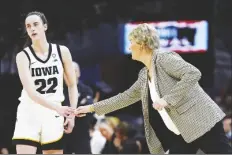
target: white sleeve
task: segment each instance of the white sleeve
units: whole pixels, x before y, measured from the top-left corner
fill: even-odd
[[[93,134],[93,138],[92,136],[90,143],[91,147],[91,150],[92,154],[101,154],[101,152],[105,145],[106,141],[105,136],[104,138],[98,130],[95,130]]]

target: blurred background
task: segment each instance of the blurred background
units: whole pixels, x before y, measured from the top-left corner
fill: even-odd
[[[81,75],[79,80],[88,87],[87,95],[82,98],[80,104],[90,104],[99,100],[105,99],[125,90],[136,81],[139,70],[143,67],[140,63],[131,60],[131,55],[128,49],[128,40],[127,35],[136,25],[143,22],[147,22],[156,27],[160,35],[162,49],[172,50],[178,53],[187,61],[199,68],[202,73],[200,84],[204,89],[226,113],[227,117],[224,121],[224,128],[228,137],[231,138],[232,81],[232,28],[232,13],[231,15],[232,5],[231,0],[126,0],[122,1],[110,0],[51,0],[47,1],[39,0],[0,0],[0,11],[0,148],[1,153],[15,153],[15,148],[11,144],[11,139],[13,134],[17,107],[19,103],[18,98],[20,95],[22,88],[17,72],[15,61],[16,54],[23,49],[26,37],[24,26],[25,15],[29,12],[34,11],[40,11],[44,13],[48,20],[48,30],[47,35],[49,42],[61,44],[67,46],[70,50],[74,61],[79,64]],[[82,153],[89,149],[90,153],[147,153],[144,137],[141,103],[137,103],[124,109],[116,111],[105,116],[90,115],[86,118],[82,120],[76,120],[76,126],[85,124],[89,134],[85,136],[87,148]],[[75,134],[72,140],[67,136],[67,141],[72,141],[78,144],[78,134]],[[79,153],[69,148],[66,152],[74,152]],[[76,128],[77,133],[85,132]],[[93,99],[87,102],[86,99]]]

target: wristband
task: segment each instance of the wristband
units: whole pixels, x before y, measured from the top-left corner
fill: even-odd
[[[91,113],[95,111],[94,108],[94,107],[95,106],[91,105],[90,104],[89,109]]]

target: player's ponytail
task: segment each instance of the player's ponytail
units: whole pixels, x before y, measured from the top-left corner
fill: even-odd
[[[31,45],[32,43],[31,39],[29,38],[31,37],[27,37],[25,42],[23,48],[25,48]]]

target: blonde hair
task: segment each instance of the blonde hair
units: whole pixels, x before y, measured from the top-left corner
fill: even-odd
[[[109,123],[109,124],[112,128],[116,128],[116,126],[120,123],[120,119],[116,117],[110,116],[112,117],[109,116],[107,117],[106,118],[107,123]]]
[[[134,29],[132,31],[129,35],[129,38],[134,40],[139,44],[143,44],[145,45],[152,50],[156,50],[159,49],[160,46],[158,33],[156,29],[155,28],[150,26],[149,24],[145,23],[141,24],[140,24]]]

